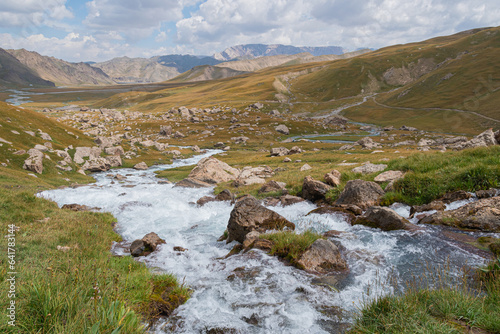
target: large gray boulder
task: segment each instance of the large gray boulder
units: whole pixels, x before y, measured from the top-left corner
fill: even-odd
[[[454,210],[435,213],[420,220],[419,223],[436,224],[450,226],[464,229],[479,230],[485,232],[500,232],[500,196],[481,199],[475,202],[472,202]]]
[[[228,233],[227,243],[235,240],[241,243],[243,243],[247,234],[253,231],[263,233],[268,230],[281,230],[285,228],[293,230],[295,229],[295,225],[277,213],[264,207],[252,196],[246,196],[237,202],[231,212],[227,227]]]
[[[336,204],[353,204],[359,207],[364,210],[372,206],[378,205],[380,202],[380,198],[385,194],[383,190],[377,183],[368,181],[361,180],[357,179],[358,180],[351,180],[347,182],[345,187],[336,202]]]
[[[325,194],[330,190],[334,188],[320,181],[314,179],[310,176],[306,176],[303,181],[302,192],[302,198],[309,200],[313,202],[325,199]]]
[[[369,137],[365,137],[355,142],[358,144],[364,149],[369,149],[380,148],[381,146],[381,144],[375,142]]]
[[[271,156],[284,156],[289,154],[289,150],[287,148],[283,147],[274,147],[276,148],[271,148],[270,153]]]
[[[287,126],[283,124],[276,126],[275,129],[277,132],[287,135],[289,135],[289,130]]]
[[[322,239],[318,239],[310,246],[306,250],[300,257],[296,263],[303,269],[310,272],[325,274],[334,271],[344,271],[348,269],[348,266],[346,262],[343,258],[338,247],[331,241]]]
[[[233,181],[237,179],[240,174],[239,170],[230,166],[226,163],[219,160],[214,157],[209,157],[203,159],[199,161],[197,165],[191,172],[188,177],[189,178],[194,179],[211,184],[216,184],[222,182]]]
[[[107,159],[99,157],[91,160],[86,161],[84,165],[80,168],[85,171],[87,170],[91,172],[99,172],[106,171],[110,169],[111,165]]]
[[[368,209],[365,214],[357,218],[353,225],[357,225],[359,224],[375,228],[378,228],[384,231],[401,230],[413,230],[417,227],[409,222],[409,221],[398,214],[393,210],[389,208],[377,206],[373,206]]]

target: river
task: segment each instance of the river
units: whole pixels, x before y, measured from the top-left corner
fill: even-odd
[[[214,328],[232,329],[232,333],[340,333],[347,327],[363,303],[378,296],[405,289],[406,283],[414,276],[422,276],[428,265],[451,266],[450,276],[458,276],[461,268],[466,264],[475,267],[483,264],[485,260],[440,237],[440,227],[427,226],[420,232],[395,231],[386,232],[362,226],[351,226],[342,215],[306,215],[315,205],[304,202],[285,207],[269,207],[296,224],[298,232],[313,228],[318,232],[333,230],[345,232],[339,241],[350,268],[350,274],[333,289],[327,284],[319,284],[316,276],[286,265],[277,259],[258,250],[222,259],[234,245],[216,241],[226,228],[232,206],[227,202],[211,202],[201,207],[194,204],[200,197],[211,194],[213,189],[188,189],[158,182],[153,172],[185,165],[194,165],[202,158],[221,151],[210,151],[189,159],[179,160],[170,165],[155,166],[146,171],[138,171],[131,169],[115,169],[108,172],[94,174],[97,183],[88,186],[44,191],[39,196],[53,200],[60,205],[77,203],[99,208],[113,214],[118,220],[117,230],[127,242],[142,238],[146,234],[153,231],[167,241],[154,254],[138,259],[157,271],[171,272],[194,290],[192,297],[174,312],[171,318],[157,326],[155,332],[202,333]],[[408,217],[410,207],[399,204],[392,206],[402,215]],[[111,177],[117,174],[127,175],[127,179],[120,183]],[[175,252],[173,246],[185,247],[187,252]],[[450,208],[465,204],[461,202],[453,204]]]

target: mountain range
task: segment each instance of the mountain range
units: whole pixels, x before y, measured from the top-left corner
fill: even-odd
[[[280,45],[248,44],[231,47],[213,56],[173,55],[156,56],[151,58],[139,58],[119,57],[103,62],[88,62],[72,63],[52,57],[40,55],[36,52],[23,49],[17,50],[1,50],[0,63],[2,70],[0,74],[0,82],[4,86],[98,86],[120,84],[152,83],[165,81],[175,78],[184,73],[193,69],[192,73],[182,76],[179,80],[188,80],[197,81],[228,77],[272,66],[276,66],[291,62],[298,62],[330,60],[345,53],[342,47],[298,47],[287,45]],[[202,69],[198,66],[209,66]]]

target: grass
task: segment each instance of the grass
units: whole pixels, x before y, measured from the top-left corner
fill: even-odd
[[[395,192],[386,194],[385,198],[387,202],[399,201],[409,204],[426,204],[448,192],[459,190],[474,191],[500,186],[500,146],[471,149],[458,152],[452,152],[429,154],[417,154],[404,159],[389,161],[389,169],[407,172],[406,176],[401,180],[395,183]]]
[[[293,265],[300,268],[300,266],[297,262],[306,249],[318,239],[322,238],[321,235],[310,230],[307,230],[300,234],[291,231],[287,231],[265,234],[261,235],[260,238],[269,240],[273,242],[273,246],[270,252],[270,255],[275,255],[287,261]]]
[[[33,196],[33,190],[37,188],[35,181],[30,185],[13,185],[23,180],[12,180],[10,187],[4,178],[0,185],[0,219],[3,223],[3,234],[8,234],[7,226],[13,224],[19,227],[15,240],[16,302],[16,327],[8,326],[7,312],[0,313],[0,333],[143,333],[145,321],[153,320],[160,314],[166,314],[158,303],[157,294],[164,299],[163,308],[167,305],[170,311],[188,298],[190,291],[169,274],[153,275],[144,264],[135,261],[130,257],[113,257],[109,250],[113,241],[120,241],[120,237],[112,231],[116,220],[110,214],[91,212],[77,212],[59,209],[55,203]],[[8,259],[5,251],[0,258],[0,307],[5,310],[10,300],[8,296]],[[2,249],[7,249],[7,238],[1,238]],[[68,247],[67,251],[57,250],[58,246]]]
[[[364,306],[350,333],[486,333],[500,333],[500,271],[500,257],[480,273],[476,280],[482,285],[473,289],[464,284],[446,288],[431,289],[427,288],[421,289],[410,287],[403,295],[391,295],[380,298]],[[477,289],[481,290],[479,294]]]

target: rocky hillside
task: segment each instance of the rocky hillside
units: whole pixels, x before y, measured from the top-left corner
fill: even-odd
[[[370,51],[369,48],[357,51],[351,52],[340,55],[330,55],[314,56],[307,52],[291,55],[282,55],[259,57],[260,58],[242,60],[225,62],[214,66],[229,68],[240,71],[253,72],[264,68],[283,65],[289,65],[325,61],[329,61],[354,57]]]
[[[0,85],[7,87],[18,86],[55,86],[53,82],[43,79],[28,67],[23,64],[17,59],[3,49],[0,48]]]
[[[7,50],[13,56],[43,79],[52,81],[59,86],[103,85],[107,85],[114,84],[114,81],[100,69],[93,67],[86,63],[72,63],[59,59],[53,57],[43,56],[35,52],[22,49],[18,50]]]
[[[197,66],[186,72],[174,79],[175,81],[194,82],[199,81],[214,80],[232,77],[238,75],[248,73],[244,71],[240,71],[229,68],[213,66],[207,65],[202,66]]]
[[[180,73],[176,67],[163,65],[152,59],[140,58],[119,57],[105,62],[96,63],[91,66],[99,68],[116,82],[121,84],[142,83],[149,83],[166,81],[179,75]]]
[[[275,44],[271,45],[259,44],[248,44],[244,45],[239,45],[228,48],[221,52],[214,55],[215,60],[227,61],[237,59],[251,59],[264,56],[287,55],[292,55],[307,52],[314,56],[329,55],[339,55],[345,53],[346,50],[338,46],[318,47],[299,47],[288,45]]]

